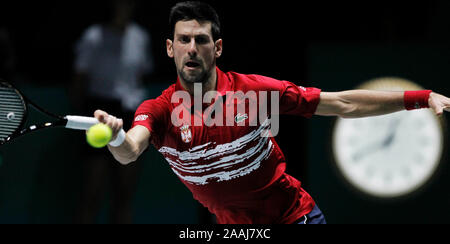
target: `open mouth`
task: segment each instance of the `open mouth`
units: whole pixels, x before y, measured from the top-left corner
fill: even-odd
[[[201,65],[197,62],[193,61],[190,61],[186,62],[185,66],[187,66],[189,68],[196,68],[200,66]]]

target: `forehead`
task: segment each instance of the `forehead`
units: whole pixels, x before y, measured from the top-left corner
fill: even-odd
[[[178,21],[175,26],[175,35],[212,35],[211,22],[208,21],[200,22],[196,20],[190,20],[188,21]]]

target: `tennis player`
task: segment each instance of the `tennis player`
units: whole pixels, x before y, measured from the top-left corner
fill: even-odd
[[[132,128],[127,133],[121,145],[107,146],[116,159],[124,165],[135,161],[151,143],[163,154],[173,171],[192,193],[193,197],[215,214],[218,223],[277,223],[322,224],[326,223],[324,216],[312,198],[301,186],[300,181],[285,173],[286,161],[281,150],[273,138],[264,133],[277,123],[273,118],[277,114],[287,114],[304,116],[308,118],[314,115],[337,116],[352,118],[381,115],[407,109],[431,108],[439,115],[450,108],[450,99],[430,91],[385,92],[379,91],[354,90],[339,92],[324,92],[316,88],[304,88],[287,81],[282,81],[258,75],[245,75],[233,72],[223,72],[216,65],[216,60],[221,56],[223,41],[220,37],[220,25],[218,15],[211,6],[200,2],[183,2],[175,5],[171,10],[170,21],[173,34],[166,42],[168,56],[174,59],[178,77],[177,81],[155,99],[144,101],[136,111]],[[262,101],[276,102],[278,107],[273,108],[271,103],[266,110],[272,118],[266,121],[258,116],[258,123],[251,125],[264,106],[257,106],[258,113],[254,113],[251,99],[235,99],[229,95],[237,92],[256,95],[258,105],[264,105]],[[122,127],[123,121],[114,117],[103,111],[97,110],[94,115],[100,121],[110,126],[116,134]],[[228,122],[230,117],[234,120],[233,125],[216,123],[212,125],[189,123],[199,118],[213,118],[223,116]],[[247,107],[244,113],[235,111],[230,115],[227,109],[243,104]],[[202,97],[209,92],[216,92],[213,101]],[[201,101],[200,109],[194,105],[185,101]],[[262,99],[261,94],[265,91],[272,93],[265,96],[273,99]],[[201,85],[201,92],[195,90]],[[180,116],[185,118],[180,124]],[[176,113],[183,110],[187,113]],[[270,131],[273,137],[275,131]]]

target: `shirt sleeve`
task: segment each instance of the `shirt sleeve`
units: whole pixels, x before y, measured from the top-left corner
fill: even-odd
[[[151,141],[157,148],[161,142],[166,130],[167,124],[170,123],[170,116],[168,116],[168,109],[167,104],[163,99],[159,97],[159,98],[148,100],[142,103],[138,108],[135,113],[134,119],[132,124],[132,128],[139,125],[143,126],[148,129],[151,134]]]
[[[320,101],[320,96],[321,90],[317,88],[311,87],[306,87],[298,86],[290,82],[286,81],[281,81],[282,85],[282,89],[280,91],[280,114],[299,115],[303,116],[307,118],[311,118],[314,114]]]
[[[267,77],[261,76],[256,76],[259,82],[259,86],[264,90],[269,91],[279,91],[279,114],[296,115],[303,116],[309,118],[313,116],[316,110],[320,100],[321,89],[316,88],[312,87],[306,87],[298,86],[291,82],[287,81],[282,81]]]

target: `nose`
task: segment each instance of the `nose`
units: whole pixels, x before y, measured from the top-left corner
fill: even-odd
[[[197,44],[196,46],[195,38],[192,38],[190,44],[189,42],[188,52],[189,56],[194,57],[197,55]]]

